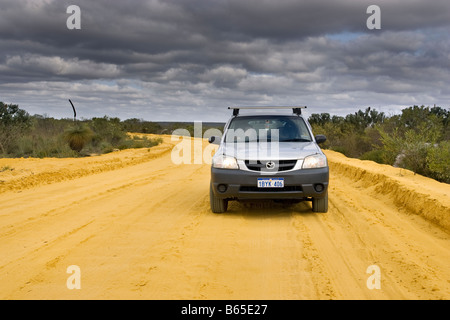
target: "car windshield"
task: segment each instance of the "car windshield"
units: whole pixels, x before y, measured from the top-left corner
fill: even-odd
[[[296,116],[252,116],[250,117],[237,117],[232,120],[227,131],[225,139],[226,142],[308,142],[312,141],[309,131],[303,118]]]

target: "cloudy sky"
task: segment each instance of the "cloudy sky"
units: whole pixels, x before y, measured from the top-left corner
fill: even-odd
[[[389,115],[411,105],[437,105],[450,108],[450,0],[163,0],[0,0],[0,101],[17,104],[30,113],[62,118],[73,117],[68,98],[77,106],[78,118],[88,118],[106,115],[123,119],[138,118],[154,121],[226,121],[230,113],[227,107],[231,105],[308,105],[308,114],[326,112],[338,115],[345,115],[370,106]],[[366,11],[370,4],[379,5],[381,12],[381,30],[368,30],[366,23],[370,15]],[[71,14],[66,13],[69,5],[76,5],[80,7],[81,29],[68,30],[66,23]]]

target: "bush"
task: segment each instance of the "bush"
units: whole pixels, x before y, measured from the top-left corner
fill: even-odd
[[[68,143],[70,148],[75,151],[79,153],[88,142],[92,139],[93,135],[93,133],[91,129],[84,125],[80,125],[68,129],[64,134],[64,140]]]
[[[373,149],[375,150],[368,151],[363,154],[360,158],[362,160],[369,160],[382,164],[384,163],[384,151],[381,149]]]
[[[409,122],[414,121],[414,126],[397,126],[390,135],[383,129],[379,130],[383,144],[384,153],[383,156],[386,163],[401,167],[423,175],[428,175],[430,171],[428,165],[427,156],[429,152],[439,141],[442,135],[443,130],[443,126],[439,119],[434,114],[421,119],[411,119],[409,110],[407,113]]]
[[[309,119],[315,134],[323,134],[327,136],[327,141],[321,147],[340,152],[350,157],[357,157],[364,160],[371,160],[379,163],[388,164],[408,169],[420,174],[431,177],[440,181],[448,181],[449,163],[450,111],[439,107],[413,106],[402,110],[401,114],[387,117],[383,114],[369,108],[365,110],[350,114],[345,117],[331,116],[327,113],[319,114],[312,114]]]
[[[15,149],[16,147],[17,138],[22,136],[29,128],[31,123],[29,114],[25,111],[19,108],[18,105],[12,105],[14,104],[7,105],[1,102],[0,103],[0,152],[3,154],[7,154]]]
[[[134,148],[148,148],[158,144],[163,140],[149,139],[145,137],[129,137],[125,128],[145,131],[161,129],[159,124],[133,119],[129,121],[121,122],[119,118],[110,118],[106,116],[102,118],[94,118],[90,120],[77,121],[74,125],[73,119],[56,119],[38,115],[31,116],[16,105],[6,105],[0,102],[0,154],[4,157],[77,157],[92,154],[99,154],[111,152],[117,149]]]
[[[125,140],[128,138],[120,123],[120,119],[116,118],[110,118],[106,116],[102,118],[93,118],[90,123],[91,127],[95,134],[94,139],[95,142],[98,143],[101,141],[105,141],[113,146],[117,146],[121,144]]]
[[[430,176],[438,180],[443,182],[450,183],[450,141],[441,141],[438,145],[431,148],[428,151],[426,159],[428,164],[428,167],[430,172]]]

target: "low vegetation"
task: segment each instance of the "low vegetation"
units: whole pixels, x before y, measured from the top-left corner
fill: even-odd
[[[148,148],[163,142],[158,138],[152,139],[144,137],[132,137],[127,132],[126,121],[122,122],[117,118],[110,118],[106,116],[102,118],[94,118],[87,120],[76,121],[69,119],[56,119],[39,115],[31,116],[16,105],[0,103],[0,157],[36,157],[40,158],[47,157],[77,157],[101,154],[129,148]]]
[[[308,118],[316,134],[325,134],[328,139],[323,147],[340,152],[348,156],[377,162],[383,164],[388,164],[411,170],[416,173],[433,178],[442,182],[450,183],[450,111],[439,107],[412,106],[402,110],[401,114],[387,116],[383,113],[369,108],[350,114],[345,117],[331,116],[327,113],[313,114]]]

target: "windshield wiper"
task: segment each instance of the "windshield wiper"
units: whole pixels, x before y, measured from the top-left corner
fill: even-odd
[[[312,141],[308,139],[298,138],[294,139],[276,140],[272,141],[271,137],[267,137],[263,139],[252,140],[246,139],[244,141],[240,141],[234,140],[236,141],[231,141],[225,140],[225,142],[231,143],[235,143],[239,142],[244,143],[250,143],[248,142],[254,143],[258,143],[262,142],[266,143],[275,142],[310,142]]]

